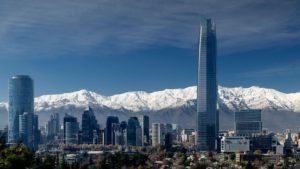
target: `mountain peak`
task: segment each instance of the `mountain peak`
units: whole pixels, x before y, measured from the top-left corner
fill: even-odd
[[[56,107],[74,106],[77,107],[85,108],[90,105],[96,105],[102,107],[107,107],[113,109],[123,109],[136,112],[139,111],[155,111],[169,108],[173,108],[191,104],[196,98],[197,94],[197,86],[191,86],[191,87],[175,89],[166,89],[161,91],[157,91],[149,93],[144,91],[140,91],[128,92],[111,96],[106,96],[100,95],[94,92],[83,89],[74,92],[52,95],[46,95],[35,98],[35,109],[38,111],[47,110]],[[224,106],[233,111],[246,108],[261,109],[269,109],[284,110],[300,112],[300,93],[292,93],[288,94],[277,91],[273,89],[263,88],[256,86],[246,88],[240,87],[230,88],[219,86],[219,105]],[[4,106],[7,104],[3,103],[0,105]]]

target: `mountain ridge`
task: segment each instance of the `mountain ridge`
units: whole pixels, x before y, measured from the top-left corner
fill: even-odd
[[[129,117],[136,116],[143,114],[149,116],[150,122],[173,123],[179,124],[186,128],[195,128],[196,126],[196,98],[196,86],[192,86],[187,88],[175,89],[167,89],[149,93],[142,91],[128,92],[110,96],[104,96],[88,90],[84,89],[77,91],[68,93],[49,95],[45,95],[35,98],[35,113],[38,114],[40,125],[45,125],[49,119],[52,113],[58,113],[62,122],[65,112],[74,116],[81,122],[82,113],[87,106],[91,106],[99,123],[104,126],[107,116],[118,116],[120,120],[128,120]],[[281,131],[286,128],[298,130],[300,127],[299,123],[300,119],[300,93],[284,93],[276,90],[254,86],[247,88],[240,87],[230,88],[219,86],[219,95],[218,104],[220,112],[220,129],[233,129],[234,111],[251,108],[252,109],[262,109],[262,119],[264,127],[277,131]],[[7,103],[3,102],[0,105],[0,127],[4,127],[7,123],[8,119],[7,107]]]
[[[139,91],[127,92],[110,96],[106,96],[84,89],[78,91],[60,94],[43,95],[35,98],[35,109],[37,112],[55,108],[70,105],[77,107],[86,107],[90,105],[97,105],[101,107],[105,107],[117,110],[124,109],[134,112],[145,111],[156,111],[168,108],[174,108],[186,105],[195,104],[197,87],[195,85],[190,87],[174,89],[168,89],[152,92]],[[219,106],[224,106],[230,110],[235,111],[242,109],[262,109],[283,110],[287,111],[300,112],[300,93],[285,93],[272,89],[255,86],[249,87],[248,88],[238,87],[231,88],[219,86]],[[7,109],[7,102],[1,102],[0,107],[4,107]]]

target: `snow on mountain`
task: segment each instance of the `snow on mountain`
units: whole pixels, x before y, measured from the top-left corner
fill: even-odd
[[[254,86],[255,87],[245,88],[239,87],[235,88],[231,88],[219,87],[219,102],[225,104],[229,109],[233,110],[246,109],[246,108],[259,109],[280,110],[289,111],[300,112],[300,93],[295,93],[287,94],[271,89],[262,88]]]
[[[136,112],[137,111],[158,110],[166,108],[175,107],[181,106],[187,103],[188,100],[196,99],[196,87],[189,87],[184,89],[168,89],[161,91],[151,93],[143,92],[144,91],[129,92],[117,95],[109,96],[103,96],[93,92],[85,90],[84,89],[79,91],[70,93],[54,95],[47,95],[35,98],[35,107],[36,111],[42,111],[45,109],[50,109],[56,106],[56,108],[68,105],[73,105],[77,107],[81,107],[91,105],[96,105],[113,109],[124,109]]]
[[[35,98],[35,110],[38,112],[47,111],[56,108],[71,106],[79,107],[81,108],[90,105],[95,105],[119,110],[123,109],[135,112],[142,111],[156,111],[169,108],[174,108],[192,104],[196,97],[196,86],[180,89],[166,89],[166,90],[149,93],[141,91],[129,92],[111,96],[103,96],[91,91],[81,90],[75,92],[55,95],[46,95]],[[271,89],[256,87],[244,88],[240,87],[232,88],[228,88],[219,86],[219,104],[224,106],[230,110],[237,110],[249,108],[258,109],[279,110],[300,112],[300,93],[293,93],[287,94]],[[7,103],[0,103],[0,107],[7,107]]]

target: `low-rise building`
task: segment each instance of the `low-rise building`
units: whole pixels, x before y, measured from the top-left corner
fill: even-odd
[[[221,140],[221,152],[224,153],[234,153],[240,151],[245,152],[250,151],[250,140],[244,137],[236,136],[223,136]]]

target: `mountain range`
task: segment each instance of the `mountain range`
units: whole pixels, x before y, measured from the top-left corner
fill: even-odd
[[[49,118],[51,113],[59,113],[62,120],[65,113],[71,114],[77,117],[80,122],[81,114],[88,106],[92,107],[98,120],[103,128],[107,115],[113,115],[117,116],[122,120],[127,120],[128,117],[142,114],[149,115],[151,122],[159,122],[178,123],[185,128],[195,127],[196,120],[196,86],[180,89],[167,89],[149,93],[141,91],[128,92],[111,96],[106,96],[98,94],[94,92],[83,89],[75,92],[61,94],[45,95],[35,98],[35,111],[39,116],[40,125],[44,125]],[[246,88],[240,87],[230,88],[219,86],[219,97],[218,104],[220,112],[220,129],[233,129],[233,113],[238,110],[249,109],[262,109],[262,113],[263,127],[276,131],[281,131],[286,128],[297,130],[299,129],[300,113],[300,93],[291,93],[287,94],[271,89],[256,87],[257,86]],[[7,124],[7,103],[3,102],[0,105],[1,124]]]

